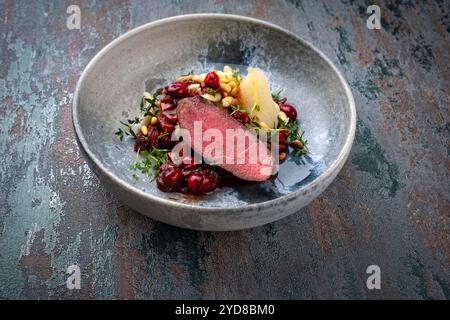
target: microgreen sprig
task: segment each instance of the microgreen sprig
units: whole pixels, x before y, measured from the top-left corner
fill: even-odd
[[[148,177],[152,181],[159,174],[160,168],[162,164],[168,161],[168,150],[164,149],[153,148],[149,151],[145,150],[139,150],[137,153],[137,157],[135,161],[130,165],[130,170],[137,170]],[[133,176],[135,177],[135,173]]]

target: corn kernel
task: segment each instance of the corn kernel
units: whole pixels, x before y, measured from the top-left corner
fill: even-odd
[[[148,133],[148,131],[147,126],[143,125],[140,127],[141,134],[142,133],[145,137]]]
[[[239,91],[239,87],[236,86],[236,87],[232,89],[231,94],[233,96],[237,96],[237,95]]]
[[[235,88],[237,85],[238,84],[234,81],[230,81],[228,84],[233,88]]]

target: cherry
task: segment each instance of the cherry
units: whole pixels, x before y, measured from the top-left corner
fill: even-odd
[[[164,184],[169,187],[177,187],[182,178],[182,174],[180,169],[178,167],[172,166],[160,172],[161,179]]]
[[[134,148],[136,153],[139,150],[148,150],[152,148],[150,147],[156,147],[158,137],[160,134],[158,127],[148,126],[148,131],[147,135],[143,135],[140,129],[136,134],[136,140]]]
[[[239,121],[243,124],[247,124],[251,123],[251,120],[249,116],[244,112],[237,111],[232,114],[232,117]]]
[[[278,134],[279,143],[282,144],[286,144],[287,142],[287,131],[279,131]]]
[[[175,110],[169,110],[164,112],[163,111],[164,116],[169,120],[172,122],[177,123],[178,121],[177,114]]]
[[[174,110],[176,108],[176,104],[171,101],[166,101],[168,102],[162,101],[160,103],[160,109],[162,112],[170,110]]]
[[[204,174],[203,177],[202,183],[200,184],[198,188],[198,192],[203,193],[214,191],[216,189],[216,185],[210,175]]]
[[[208,172],[208,169],[203,171],[193,172],[188,176],[187,181],[187,186],[189,190],[193,193],[205,193],[214,191],[217,188],[220,177],[218,173],[212,170]]]
[[[156,147],[158,142],[158,138],[160,134],[160,132],[159,128],[151,126],[148,126],[148,136],[150,144],[149,146],[152,147]]]
[[[164,132],[168,132],[170,133],[174,131],[175,130],[175,126],[174,125],[164,114],[160,114],[158,117],[161,127],[161,130]]]
[[[135,152],[137,152],[140,150],[144,150],[149,149],[149,141],[148,136],[143,135],[140,130],[136,133],[136,141],[134,147]]]
[[[296,121],[297,117],[297,112],[295,108],[291,105],[289,104],[281,104],[280,106],[280,110],[284,112],[289,119],[293,121]]]
[[[220,85],[220,80],[218,75],[214,72],[208,72],[205,77],[204,84],[208,87],[214,89],[218,89]]]
[[[188,85],[184,82],[175,82],[170,84],[165,88],[166,90],[168,95],[169,95],[173,98],[180,99],[188,96],[188,88],[187,90]]]
[[[202,183],[203,179],[203,175],[200,173],[193,173],[189,175],[187,179],[187,185],[189,190],[193,193],[197,193],[199,188]]]
[[[282,98],[278,100],[278,103],[279,105],[284,104],[287,102],[287,98]]]
[[[174,147],[175,143],[176,142],[171,140],[171,135],[169,134],[163,134],[165,135],[160,135],[157,142],[158,148],[163,149],[171,150]]]

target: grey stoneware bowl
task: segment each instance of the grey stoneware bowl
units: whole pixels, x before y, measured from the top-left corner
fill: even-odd
[[[73,122],[79,143],[92,169],[107,188],[124,203],[146,216],[179,227],[199,230],[220,231],[244,229],[267,224],[297,212],[324,191],[336,176],[346,161],[353,142],[356,123],[355,103],[348,85],[334,65],[317,49],[292,33],[270,23],[245,17],[221,14],[196,14],[172,17],[146,24],[130,31],[110,43],[95,56],[83,72],[76,88],[73,109]],[[283,162],[277,175],[265,182],[245,184],[221,188],[210,194],[199,196],[160,192],[154,183],[142,176],[136,181],[129,165],[137,158],[133,150],[133,139],[125,139],[121,142],[114,133],[124,118],[138,116],[140,99],[145,90],[151,91],[173,80],[178,76],[193,71],[197,73],[225,66],[239,67],[244,75],[248,66],[260,67],[268,75],[273,90],[284,89],[282,95],[297,107],[300,125],[309,143],[310,155],[301,159],[291,155]]]

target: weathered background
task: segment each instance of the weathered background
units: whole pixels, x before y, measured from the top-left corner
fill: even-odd
[[[0,179],[0,298],[272,298],[403,298],[444,299],[450,297],[450,214],[449,144],[450,34],[449,1],[373,1],[381,6],[382,30],[366,29],[366,9],[372,1],[134,1],[8,1],[0,0]],[[355,143],[348,162],[334,183],[313,203],[298,213],[273,224],[247,231],[227,233],[203,233],[178,229],[148,219],[125,207],[104,190],[87,166],[78,149],[71,121],[71,110],[74,88],[81,72],[91,58],[112,39],[137,26],[163,17],[194,12],[216,12],[240,14],[270,21],[296,33],[322,50],[341,70],[353,89],[359,116]],[[372,264],[380,265],[382,273],[382,290],[369,291],[366,287],[366,267]],[[82,273],[81,291],[66,289],[66,267],[78,263]],[[66,29],[67,7],[72,4],[80,5],[82,15],[81,30]]]

